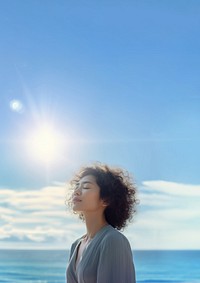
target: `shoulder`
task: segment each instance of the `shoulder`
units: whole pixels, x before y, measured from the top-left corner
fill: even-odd
[[[106,245],[107,246],[109,245],[114,246],[118,245],[122,247],[126,246],[126,247],[130,248],[130,244],[128,240],[125,235],[120,232],[111,226],[109,226],[102,240],[101,244],[102,246]]]
[[[125,268],[125,265],[129,266],[131,265],[132,267],[132,262],[133,260],[131,247],[129,242],[127,238],[120,232],[112,227],[108,229],[104,235],[103,239],[102,239],[99,247],[100,253],[100,261],[101,263],[106,262],[107,266],[109,261],[110,263],[109,265],[110,269],[117,266],[118,269],[122,269]]]

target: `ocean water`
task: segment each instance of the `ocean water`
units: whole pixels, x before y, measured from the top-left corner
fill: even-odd
[[[66,267],[69,255],[69,251],[54,250],[0,250],[0,283],[66,283],[65,275]],[[200,283],[200,251],[134,251],[133,256],[135,264],[137,279],[137,283]]]
[[[137,282],[143,282],[172,283],[200,283],[200,251],[135,251],[134,256],[137,278]]]

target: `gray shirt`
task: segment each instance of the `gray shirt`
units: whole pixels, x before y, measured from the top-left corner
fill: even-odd
[[[79,239],[72,244],[70,255],[70,258],[67,270],[67,283],[135,283],[135,272],[130,244],[125,236],[111,226],[109,225],[104,227],[98,232],[84,251],[80,260],[76,268],[76,260],[77,256],[78,248],[81,242],[82,238]]]

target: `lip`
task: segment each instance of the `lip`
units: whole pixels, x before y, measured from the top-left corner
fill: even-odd
[[[72,201],[75,202],[81,202],[81,200],[79,198],[75,197],[73,197]]]

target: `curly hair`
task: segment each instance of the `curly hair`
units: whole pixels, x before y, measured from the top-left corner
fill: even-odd
[[[115,228],[119,230],[124,229],[127,225],[129,221],[130,223],[136,211],[136,206],[137,202],[136,195],[136,187],[132,180],[130,174],[126,171],[120,168],[112,168],[103,164],[99,163],[89,166],[83,167],[75,176],[71,181],[71,185],[76,185],[80,180],[82,178],[88,175],[91,175],[95,177],[97,183],[100,188],[100,198],[104,200],[108,205],[104,211],[105,218],[108,223]],[[80,219],[84,219],[83,215],[79,214]],[[70,205],[70,199],[69,202]]]

